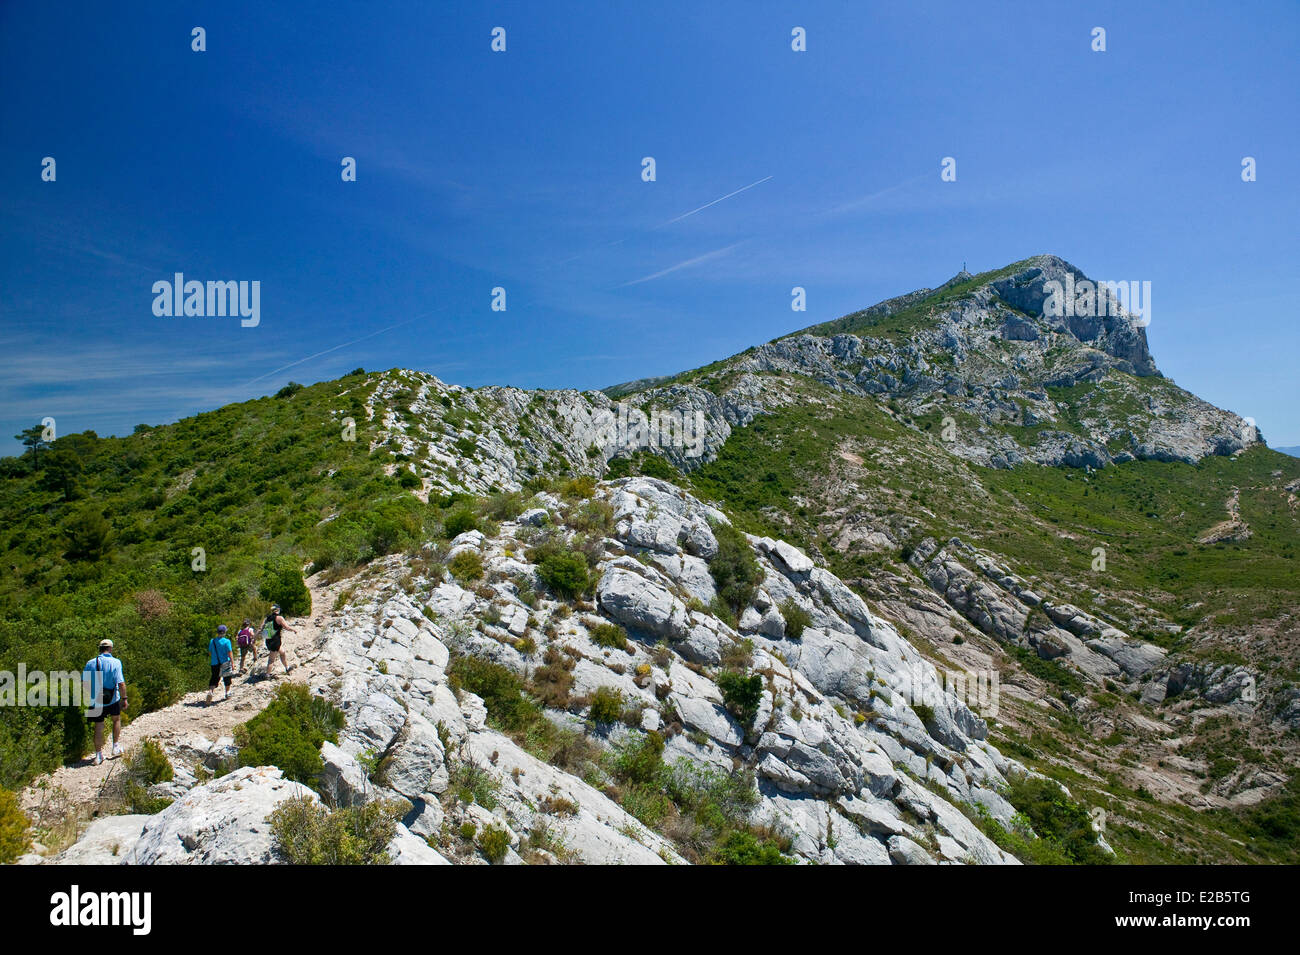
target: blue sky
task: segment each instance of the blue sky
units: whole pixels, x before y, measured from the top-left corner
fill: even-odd
[[[1271,445],[1300,445],[1298,350],[1300,3],[838,3],[330,4],[35,3],[0,4],[0,341],[7,358],[0,386],[1,452],[18,450],[10,435],[50,414],[61,432],[119,433],[363,367],[417,367],[454,383],[589,388],[690,368],[905,291],[1045,252],[1060,254],[1096,278],[1152,281],[1151,347],[1161,369],[1183,386],[1258,423]],[[151,284],[178,271],[193,279],[261,281],[261,325],[244,329],[236,318],[155,317]],[[1257,158],[1258,182],[1241,182],[1241,157]],[[791,312],[790,289],[807,288],[808,312]],[[341,157],[357,158],[357,182],[340,181]],[[957,182],[940,182],[942,157],[957,158]],[[1107,52],[1090,50],[1092,27],[1107,29]],[[642,182],[641,157],[654,156],[658,181]],[[206,28],[207,52],[191,51],[192,27]],[[807,29],[807,52],[790,50],[794,26]],[[57,181],[40,181],[44,156],[56,158]],[[506,288],[507,311],[490,310],[493,287]],[[506,28],[506,52],[490,51],[495,26]]]

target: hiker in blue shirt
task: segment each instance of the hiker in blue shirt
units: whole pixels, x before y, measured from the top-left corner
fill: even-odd
[[[206,704],[210,705],[213,701],[213,696],[219,681],[224,680],[225,692],[223,699],[228,699],[233,675],[233,648],[229,639],[226,635],[227,627],[223,624],[217,627],[217,636],[210,640],[209,646],[211,674]]]
[[[126,689],[121,662],[113,656],[113,642],[107,638],[99,642],[99,654],[87,663],[83,671],[83,684],[88,687],[92,702],[86,713],[94,726],[95,755],[94,760],[96,766],[103,763],[103,722],[106,715],[112,717],[113,723],[112,729],[113,743],[111,757],[116,758],[125,752],[120,744],[121,730],[121,713],[127,708]]]

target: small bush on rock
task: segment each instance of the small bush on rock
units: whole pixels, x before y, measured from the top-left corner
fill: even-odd
[[[538,575],[549,588],[558,596],[565,599],[573,599],[588,591],[592,585],[591,577],[586,558],[583,554],[573,551],[563,551],[542,557],[538,570]]]
[[[718,552],[709,563],[710,571],[716,584],[719,597],[736,615],[742,612],[753,600],[762,579],[762,574],[751,547],[743,533],[730,524],[717,523],[713,528],[718,544]]]
[[[567,498],[576,499],[588,499],[594,495],[596,479],[590,475],[581,475],[564,483],[560,489],[561,495]]]
[[[482,558],[475,550],[462,550],[450,559],[447,564],[448,570],[460,581],[472,581],[481,579],[484,574],[484,566]]]
[[[239,766],[278,766],[287,778],[312,786],[316,785],[323,766],[319,750],[324,741],[336,742],[345,720],[344,714],[323,697],[315,696],[302,684],[285,683],[279,686],[272,701],[262,712],[235,728],[235,740],[239,750]]]
[[[727,865],[792,865],[795,861],[782,853],[779,845],[770,840],[760,839],[748,830],[732,830],[718,847],[715,853],[716,862]]]
[[[611,687],[601,686],[596,689],[591,698],[589,714],[592,721],[598,724],[609,724],[618,721],[622,714],[624,702],[621,692]]]
[[[723,696],[725,708],[747,729],[751,728],[762,698],[763,686],[761,675],[756,674],[748,675],[732,670],[723,670],[718,676],[716,681]]]
[[[811,615],[792,599],[788,599],[779,603],[779,609],[785,622],[785,635],[792,639],[800,639],[804,631],[812,622]]]
[[[627,650],[629,645],[626,630],[621,626],[610,623],[601,623],[589,628],[590,639],[598,645],[614,649]]]
[[[503,729],[519,729],[526,725],[535,714],[536,706],[523,696],[523,684],[519,677],[504,666],[473,656],[461,656],[453,660],[448,670],[453,689],[468,691],[482,698],[491,718]]]
[[[443,522],[443,532],[445,537],[452,539],[465,532],[478,529],[478,519],[470,508],[462,505],[449,512]]]
[[[488,860],[495,865],[503,861],[510,847],[509,834],[502,828],[495,825],[490,825],[478,836],[478,846]]]
[[[389,863],[388,846],[394,836],[402,808],[400,804],[392,801],[373,801],[360,806],[342,808],[331,811],[313,800],[298,798],[282,802],[270,816],[275,851],[290,865],[372,865]]]

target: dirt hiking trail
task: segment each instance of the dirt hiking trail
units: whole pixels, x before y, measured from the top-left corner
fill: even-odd
[[[277,659],[275,679],[266,677],[267,652],[259,645],[258,660],[233,679],[229,699],[223,700],[224,686],[219,684],[212,704],[206,706],[207,688],[189,693],[170,706],[133,718],[123,725],[120,743],[126,752],[150,738],[164,744],[198,734],[212,741],[231,735],[236,726],[249,720],[269,704],[279,684],[289,682],[308,684],[320,671],[319,660],[325,623],[333,616],[333,603],[344,582],[327,585],[308,578],[313,610],[308,617],[285,619],[296,632],[285,632],[283,644],[292,669],[287,676]],[[93,751],[79,762],[62,766],[53,773],[36,778],[22,793],[22,804],[39,827],[61,822],[60,828],[71,830],[74,814],[77,828],[100,814],[122,811],[105,803],[106,784],[126,767],[123,757],[109,758],[112,750],[111,719],[104,720],[104,763],[95,765]],[[130,647],[121,649],[129,702],[132,697]],[[48,845],[50,852],[63,846]],[[63,819],[42,818],[57,815]],[[93,736],[87,746],[93,747]]]

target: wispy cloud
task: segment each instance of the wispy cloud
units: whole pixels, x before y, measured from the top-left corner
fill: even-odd
[[[723,257],[741,244],[740,242],[693,257],[651,274],[623,283],[615,288],[623,288],[655,280],[680,270]]]

